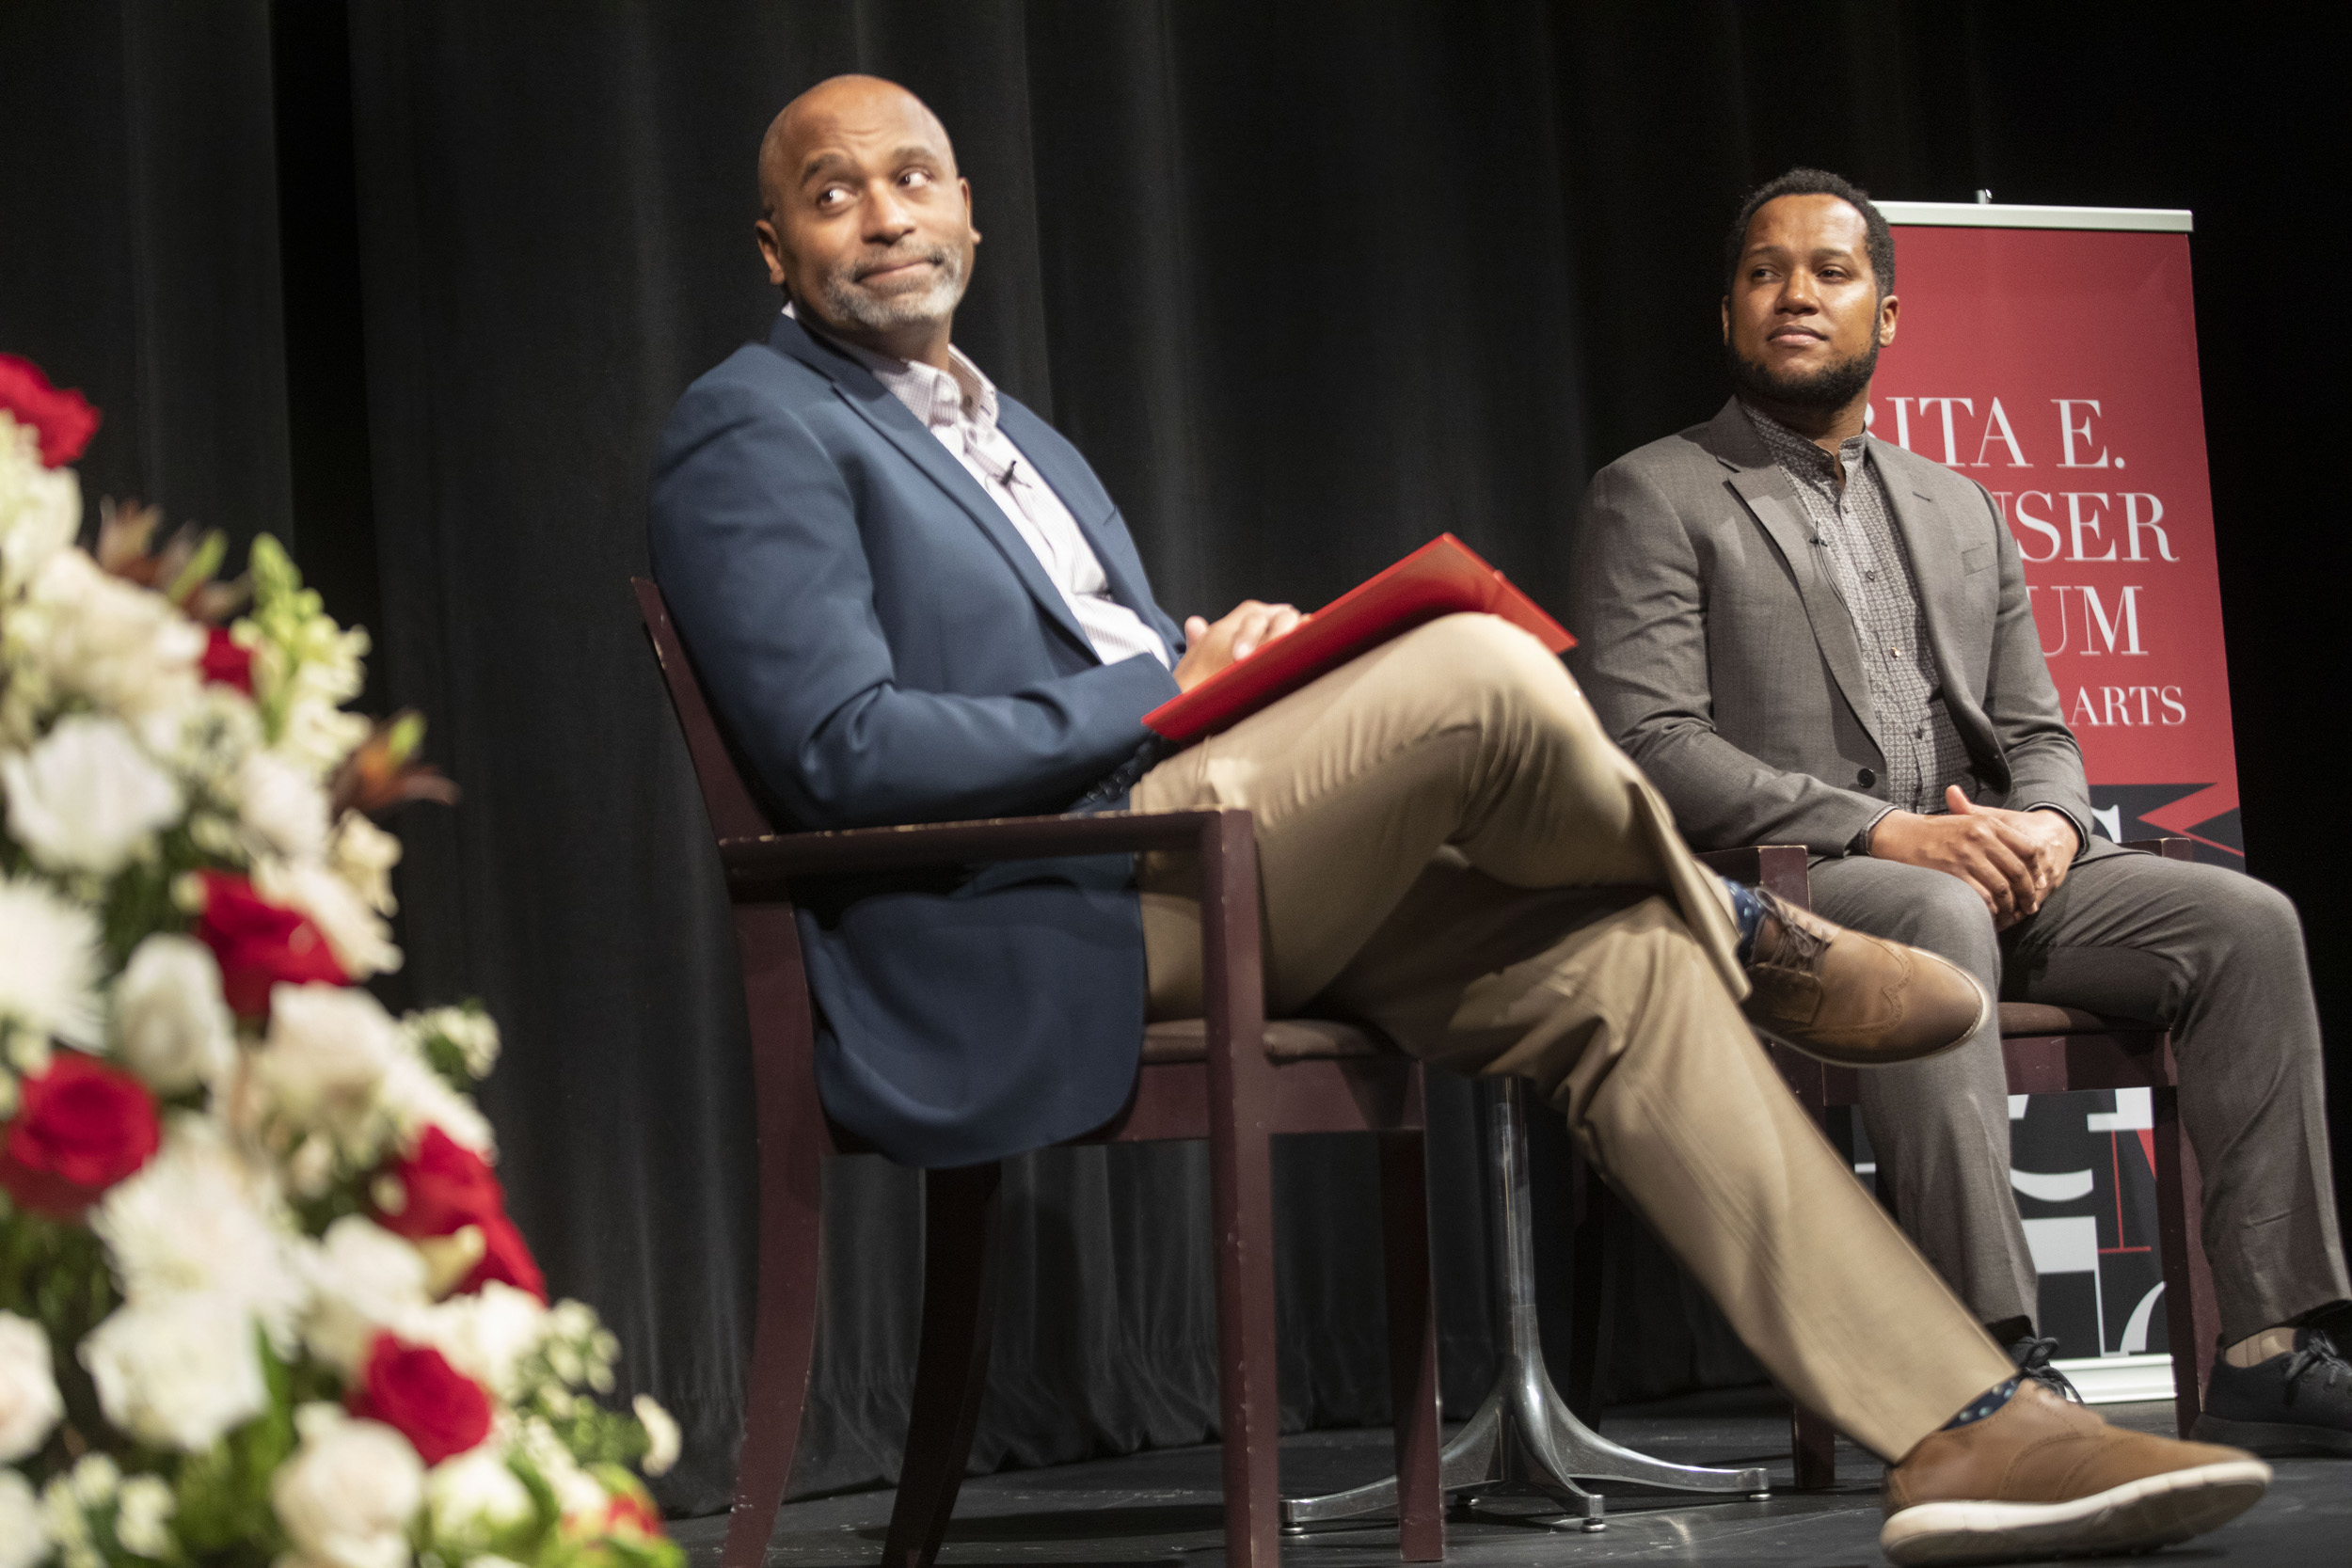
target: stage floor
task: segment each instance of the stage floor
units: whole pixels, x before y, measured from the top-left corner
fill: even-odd
[[[1879,1465],[1855,1449],[1840,1449],[1840,1487],[1832,1492],[1720,1501],[1610,1487],[1606,1530],[1547,1529],[1537,1498],[1504,1498],[1448,1526],[1448,1562],[1470,1568],[1508,1564],[1708,1563],[1755,1568],[1829,1568],[1884,1563],[1877,1549]],[[1221,1562],[1217,1449],[1203,1446],[968,1480],[940,1560],[944,1568],[961,1564]],[[2221,1530],[2139,1562],[2342,1567],[2352,1556],[2352,1459],[2277,1461],[2278,1479],[2263,1504]],[[1785,1406],[1762,1391],[1704,1396],[1613,1413],[1602,1429],[1611,1438],[1672,1461],[1713,1465],[1767,1465],[1779,1486],[1789,1481]],[[795,1503],[782,1509],[767,1562],[774,1568],[877,1562],[893,1494],[876,1490]],[[1303,1433],[1282,1444],[1283,1489],[1294,1494],[1338,1489],[1385,1470],[1389,1452],[1385,1430]],[[1392,1528],[1378,1520],[1356,1528],[1329,1526],[1285,1541],[1284,1562],[1294,1568],[1361,1568],[1397,1562]],[[724,1519],[676,1521],[673,1528],[697,1568],[717,1568]],[[2169,1403],[2104,1406],[2109,1420],[2169,1434]]]

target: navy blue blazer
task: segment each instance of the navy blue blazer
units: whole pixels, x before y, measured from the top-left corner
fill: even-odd
[[[821,829],[1061,811],[1131,758],[1148,738],[1140,716],[1178,692],[1169,672],[1147,656],[1104,666],[1027,544],[977,481],[870,372],[780,315],[764,344],[748,344],[687,388],[665,428],[657,457],[650,517],[651,567],[720,717],[779,829]],[[929,877],[892,877],[820,892],[798,916],[820,1021],[817,1075],[832,1117],[903,1163],[935,1167],[974,1164],[1077,1135],[1110,1118],[1127,1099],[1136,1069],[1145,995],[1144,954],[1130,856],[1036,861]],[[1077,450],[1025,406],[1000,398],[999,425],[1070,509],[1102,562],[1113,594],[1181,651],[1182,630],[1155,605],[1122,517]]]

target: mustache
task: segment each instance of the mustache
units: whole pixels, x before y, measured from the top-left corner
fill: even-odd
[[[919,261],[928,262],[946,271],[953,271],[953,256],[946,246],[932,245],[901,251],[892,251],[859,258],[844,269],[850,281],[861,281],[876,273]]]

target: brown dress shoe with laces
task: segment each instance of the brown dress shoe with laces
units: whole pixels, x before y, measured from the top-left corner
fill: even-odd
[[[1765,911],[1745,973],[1753,990],[1743,1007],[1751,1024],[1769,1037],[1823,1061],[1855,1067],[1887,1065],[1932,1055],[1966,1041],[1981,1027],[1993,1004],[1979,984],[1959,966],[1926,951],[1844,928],[1758,889]]]
[[[2029,1378],[2003,1408],[1978,1422],[1931,1433],[1884,1476],[1882,1549],[1896,1565],[1991,1563],[2065,1555],[2105,1555],[2150,1550],[2212,1530],[2255,1504],[2273,1475],[2268,1465],[2239,1449],[2168,1439],[2109,1426],[2086,1407],[2071,1404]]]

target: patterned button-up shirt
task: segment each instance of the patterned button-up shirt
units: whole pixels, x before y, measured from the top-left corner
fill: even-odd
[[[992,381],[961,350],[950,348],[951,370],[894,358],[826,337],[824,341],[861,363],[940,441],[984,489],[1039,560],[1101,659],[1107,664],[1143,654],[1168,667],[1171,653],[1160,635],[1142,618],[1112,597],[1105,571],[1065,504],[997,423],[998,394]],[[801,321],[789,304],[784,313]]]
[[[1743,404],[1743,409],[1798,493],[1830,578],[1853,622],[1888,768],[1887,798],[1892,807],[1920,813],[1942,813],[1946,785],[1957,784],[1973,800],[1979,791],[1969,754],[1947,709],[1915,578],[1867,433],[1842,442],[1837,456]]]

